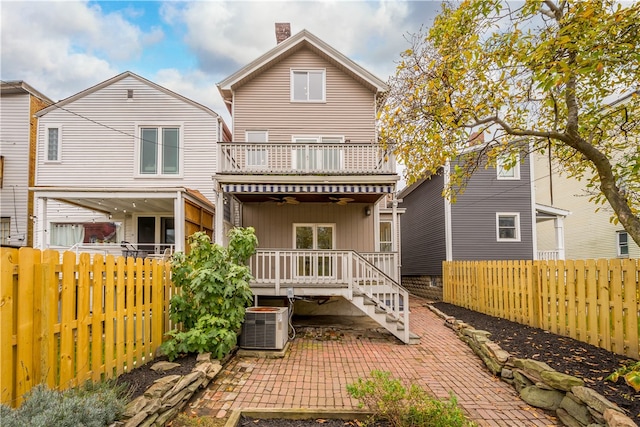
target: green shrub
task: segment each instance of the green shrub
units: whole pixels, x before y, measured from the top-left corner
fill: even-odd
[[[199,232],[189,237],[190,254],[178,253],[174,255],[172,263],[172,280],[180,290],[179,294],[172,297],[170,303],[170,316],[173,321],[182,325],[182,330],[175,329],[166,333],[170,338],[160,348],[172,361],[181,353],[198,352],[196,353],[211,352],[214,357],[221,359],[233,349],[237,342],[237,333],[240,329],[245,315],[245,308],[252,303],[252,294],[249,284],[251,273],[245,262],[255,253],[257,242],[253,227],[232,229],[229,234],[230,240],[228,249],[213,243],[205,233]]]
[[[411,427],[415,426],[444,427],[457,427],[474,426],[475,424],[467,419],[457,404],[455,396],[451,393],[449,401],[441,401],[430,396],[421,388],[416,385],[411,385],[408,389],[397,379],[392,379],[389,372],[374,370],[371,374],[372,379],[365,379],[359,378],[355,383],[347,385],[347,390],[352,397],[358,399],[361,407],[366,407],[373,412],[376,418],[387,420],[393,427]]]
[[[61,392],[56,390],[52,390],[43,385],[36,386],[28,393],[22,405],[17,410],[4,405],[0,406],[0,424],[4,427],[75,427],[79,426],[92,427],[99,427],[106,426],[114,422],[123,412],[126,402],[126,397],[122,387],[117,387],[111,382],[94,385],[89,383],[82,387]]]

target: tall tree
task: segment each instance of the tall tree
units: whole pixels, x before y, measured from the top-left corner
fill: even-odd
[[[406,173],[409,182],[436,171],[449,159],[471,155],[476,156],[451,172],[452,187],[462,186],[483,157],[492,165],[498,158],[515,159],[523,144],[512,144],[519,139],[532,151],[551,155],[561,166],[566,175],[584,180],[596,204],[609,203],[615,214],[613,221],[619,221],[636,243],[640,244],[640,92],[640,4],[623,5],[613,0],[527,0],[516,7],[501,0],[467,0],[453,5],[444,5],[432,27],[410,37],[411,48],[403,52],[381,114],[381,141],[391,147],[407,168]],[[464,150],[476,140],[481,133],[487,143],[474,150]],[[455,196],[449,187],[448,196]]]

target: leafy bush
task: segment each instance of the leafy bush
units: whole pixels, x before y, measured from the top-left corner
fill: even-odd
[[[0,405],[0,419],[3,427],[75,427],[79,426],[92,427],[99,427],[106,426],[114,422],[123,411],[126,403],[126,396],[122,388],[114,386],[112,382],[95,384],[94,386],[89,383],[82,387],[61,392],[56,390],[52,390],[43,385],[36,386],[28,393],[22,405],[17,410],[4,405]]]
[[[356,383],[347,385],[347,390],[351,396],[359,400],[361,407],[366,407],[373,412],[376,418],[385,419],[394,427],[428,426],[433,427],[457,427],[474,426],[475,424],[467,419],[457,404],[455,396],[451,393],[449,401],[443,401],[430,397],[423,389],[416,385],[411,385],[408,389],[397,379],[390,378],[390,373],[377,370],[372,370],[370,379],[359,378]]]
[[[237,341],[237,334],[245,317],[245,308],[252,303],[252,294],[249,284],[251,273],[245,262],[256,252],[257,240],[253,227],[232,229],[229,234],[230,240],[228,249],[213,243],[205,233],[199,232],[189,237],[190,254],[178,253],[174,255],[172,263],[172,280],[180,290],[179,294],[172,297],[170,303],[170,316],[173,321],[182,324],[182,330],[175,329],[167,333],[171,338],[162,345],[162,351],[172,360],[182,353],[195,352],[211,352],[214,357],[221,359],[233,349]]]

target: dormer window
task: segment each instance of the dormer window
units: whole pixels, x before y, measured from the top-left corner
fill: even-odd
[[[325,102],[325,72],[324,68],[319,70],[291,70],[291,101],[298,102]]]

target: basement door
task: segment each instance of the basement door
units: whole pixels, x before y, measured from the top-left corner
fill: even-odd
[[[333,255],[330,251],[334,249],[335,224],[294,224],[295,249],[302,251],[295,253],[296,277],[301,278],[333,278],[335,269]]]

